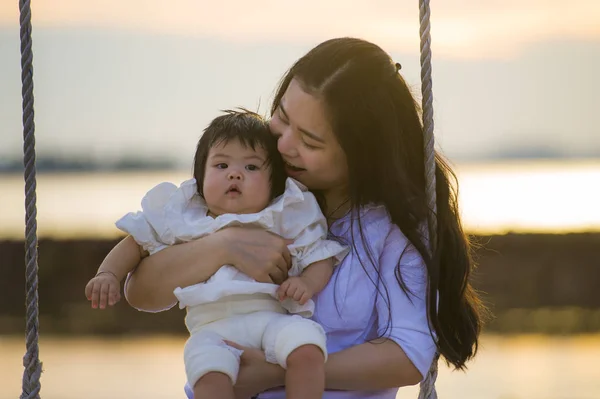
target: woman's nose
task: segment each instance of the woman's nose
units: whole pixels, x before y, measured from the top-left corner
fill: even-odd
[[[278,145],[278,150],[282,155],[286,157],[293,158],[298,156],[297,143],[292,132],[288,129],[278,137],[277,147]]]

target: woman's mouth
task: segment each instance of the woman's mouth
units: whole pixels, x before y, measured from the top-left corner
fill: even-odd
[[[293,165],[285,161],[284,162],[285,166],[288,171],[297,172],[301,172],[306,170],[307,169],[300,168]]]

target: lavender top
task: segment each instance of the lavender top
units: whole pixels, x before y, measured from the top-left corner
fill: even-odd
[[[321,324],[327,334],[327,349],[330,354],[367,342],[379,336],[383,336],[397,343],[424,377],[433,359],[436,348],[428,327],[426,304],[426,292],[427,274],[425,265],[421,257],[396,225],[392,223],[384,206],[367,206],[360,210],[363,233],[379,276],[369,260],[367,248],[363,245],[358,223],[353,222],[350,214],[334,223],[329,230],[332,234],[354,247],[350,253],[336,269],[328,285],[315,299],[316,308],[313,319]],[[326,391],[322,399],[395,399],[398,388],[378,391]],[[411,294],[407,296],[400,287],[394,274],[399,261],[402,276]],[[275,390],[260,394],[259,399],[284,399],[284,390]],[[386,287],[389,299],[385,295]],[[361,260],[366,270],[361,265]]]

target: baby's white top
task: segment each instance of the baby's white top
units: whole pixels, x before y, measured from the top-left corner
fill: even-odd
[[[304,185],[288,177],[284,193],[271,202],[269,206],[260,212],[251,214],[224,214],[214,218],[208,215],[208,208],[204,200],[198,195],[195,178],[185,181],[178,187],[168,182],[158,184],[145,195],[141,203],[142,211],[128,213],[116,222],[116,226],[133,237],[137,243],[151,254],[155,253],[169,246],[194,240],[215,232],[226,227],[248,225],[257,226],[294,241],[288,248],[292,257],[292,265],[289,271],[289,276],[297,276],[308,266],[323,259],[334,258],[337,265],[348,254],[348,249],[335,241],[327,239],[327,223],[314,196]],[[218,300],[231,295],[263,293],[275,295],[277,285],[258,283],[231,267],[223,267],[207,282],[184,288],[176,288],[175,293],[180,302],[180,307],[193,306]],[[312,301],[301,308],[299,304],[289,302],[283,304],[290,312],[311,316],[314,308]]]

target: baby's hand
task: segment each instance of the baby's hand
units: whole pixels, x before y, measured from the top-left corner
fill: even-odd
[[[310,299],[311,299],[314,293],[310,287],[302,277],[291,277],[284,281],[277,290],[277,294],[280,300],[284,300],[286,298],[291,298],[303,305]]]
[[[106,308],[106,305],[112,306],[120,300],[120,283],[115,275],[109,272],[103,272],[98,274],[87,283],[85,290],[85,294],[88,300],[91,300],[93,309],[98,308],[102,309]]]

